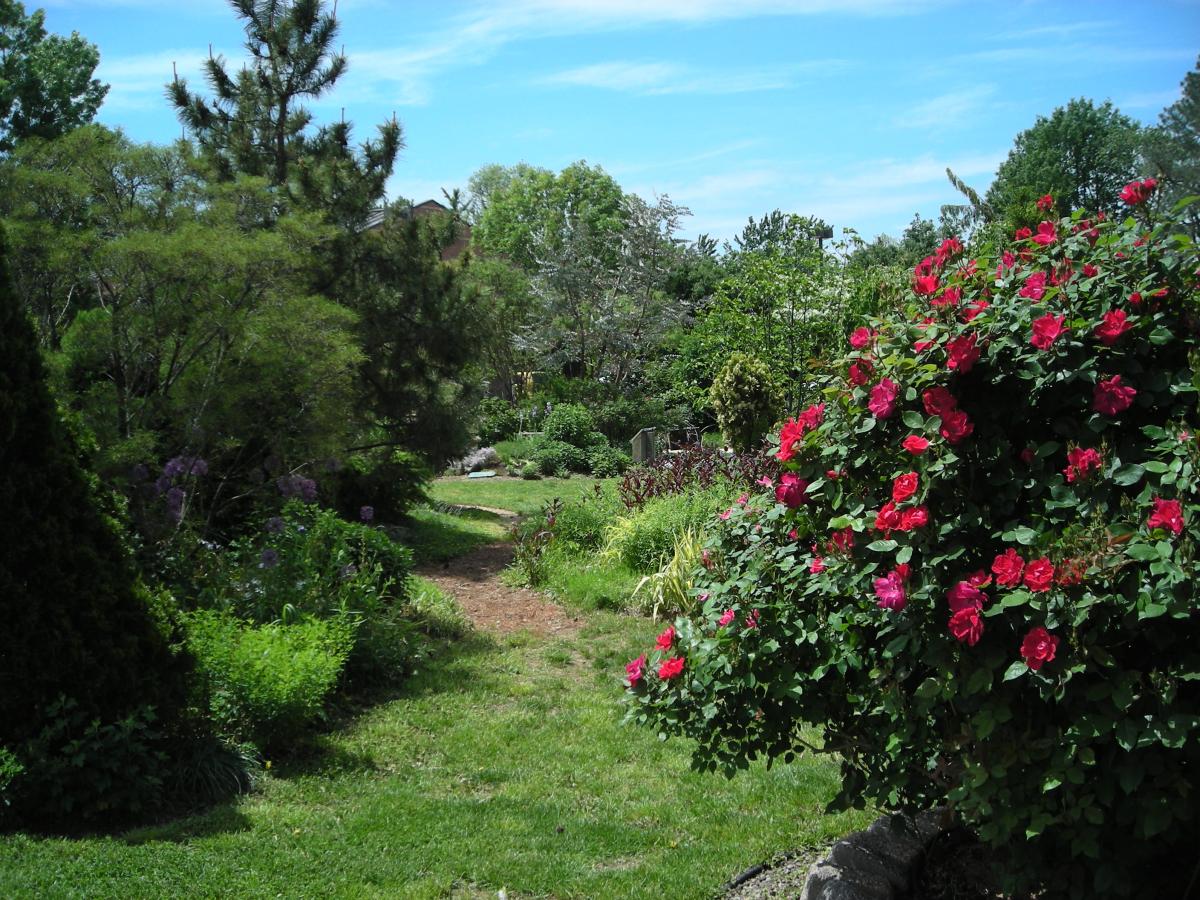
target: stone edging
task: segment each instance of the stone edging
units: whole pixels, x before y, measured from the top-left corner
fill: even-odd
[[[855,832],[833,844],[826,858],[812,864],[800,900],[901,900],[910,896],[921,859],[931,844],[946,828],[942,809],[910,816],[883,815],[863,831]]]

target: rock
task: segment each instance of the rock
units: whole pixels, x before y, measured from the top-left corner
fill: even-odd
[[[882,877],[841,867],[822,860],[812,866],[800,900],[894,900],[895,894],[890,883]]]
[[[462,459],[458,467],[462,471],[468,473],[496,467],[503,463],[499,454],[493,447],[484,447],[472,452]]]
[[[907,867],[898,865],[896,861],[877,855],[865,846],[865,832],[857,832],[834,844],[829,855],[830,862],[847,870],[874,875],[884,879],[897,891],[907,892],[912,879]]]
[[[911,873],[924,853],[925,847],[911,828],[906,829],[902,821],[894,824],[891,816],[883,816],[872,823],[866,831],[856,833],[861,845],[876,855],[892,861],[898,866]]]

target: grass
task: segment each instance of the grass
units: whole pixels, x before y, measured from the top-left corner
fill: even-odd
[[[409,580],[410,605],[420,622],[423,631],[435,637],[460,638],[469,633],[471,627],[469,622],[455,598],[444,591],[432,581],[414,574]]]
[[[820,844],[869,821],[869,813],[824,814],[823,805],[838,789],[837,765],[825,758],[807,758],[771,769],[755,766],[731,780],[689,771],[689,745],[620,724],[620,665],[652,642],[655,627],[646,621],[596,613],[576,638],[540,642],[522,634],[498,643],[479,635],[455,644],[408,682],[399,698],[369,710],[341,730],[318,738],[316,749],[286,764],[276,761],[260,793],[191,818],[113,836],[67,839],[14,835],[0,837],[0,896],[128,898],[173,896],[224,897],[308,896],[429,898],[494,896],[503,887],[510,897],[608,898],[709,897],[733,875],[783,849]]]
[[[468,553],[482,545],[505,539],[511,525],[497,514],[482,510],[468,509],[453,512],[422,506],[411,510],[408,524],[394,529],[393,538],[412,549],[415,563],[421,565],[445,561]]]
[[[620,610],[629,606],[632,594],[642,577],[617,560],[599,559],[596,554],[554,550],[549,554],[545,584],[541,586],[564,605],[586,611],[601,609]]]
[[[547,501],[560,497],[566,500],[574,499],[594,489],[597,479],[578,475],[569,479],[551,478],[531,481],[500,476],[486,479],[442,478],[435,480],[427,492],[432,500],[446,504],[483,506],[511,511],[523,515],[539,512]]]

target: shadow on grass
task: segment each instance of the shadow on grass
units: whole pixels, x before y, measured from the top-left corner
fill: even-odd
[[[417,566],[447,561],[466,554],[480,546],[502,540],[511,521],[494,513],[476,509],[466,509],[456,512],[431,509],[414,510],[408,522],[390,529],[393,539],[411,548]]]
[[[196,812],[160,825],[146,826],[127,831],[119,837],[125,844],[133,846],[156,842],[184,843],[195,839],[249,831],[252,826],[250,819],[242,812],[237,800],[229,800],[201,812]]]

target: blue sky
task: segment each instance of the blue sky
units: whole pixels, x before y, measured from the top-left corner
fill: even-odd
[[[648,197],[664,193],[693,210],[683,232],[729,238],[751,217],[779,208],[855,228],[865,236],[900,232],[916,212],[935,218],[940,204],[958,201],[943,172],[947,165],[979,190],[986,187],[1017,133],[1075,96],[1112,100],[1124,113],[1149,124],[1178,96],[1179,84],[1200,53],[1200,1],[1110,2],[875,0],[496,0],[485,2],[338,0],[338,17],[350,69],[334,91],[311,106],[320,121],[347,115],[361,140],[395,112],[404,126],[406,145],[389,186],[390,195],[423,200],[460,185],[482,164],[526,162],[556,170],[578,159],[601,165],[627,189]],[[101,48],[100,77],[113,85],[99,118],[143,142],[177,138],[180,126],[162,95],[174,63],[195,89],[209,47],[233,61],[242,59],[240,26],[225,0],[45,0],[50,31],[78,31]]]

